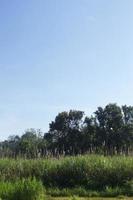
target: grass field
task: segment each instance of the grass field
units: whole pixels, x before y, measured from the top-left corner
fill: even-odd
[[[85,155],[86,156],[69,157],[57,159],[53,158],[49,159],[27,160],[21,159],[14,160],[10,159],[0,159],[0,198],[7,200],[24,200],[17,194],[22,194],[22,196],[28,197],[28,200],[42,200],[42,196],[47,195],[52,198],[54,197],[59,198],[75,196],[84,197],[110,197],[127,196],[132,197],[129,199],[133,199],[133,157],[125,157],[121,156],[113,157],[108,157],[92,155],[91,156]],[[33,196],[37,194],[36,198]],[[31,198],[27,196],[31,196]],[[6,194],[6,196],[3,195]]]

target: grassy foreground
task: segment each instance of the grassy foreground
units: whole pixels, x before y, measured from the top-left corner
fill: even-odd
[[[133,198],[129,197],[125,197],[119,196],[121,197],[111,198],[104,198],[100,197],[96,198],[80,198],[76,197],[75,199],[75,197],[67,198],[61,198],[63,197],[59,198],[52,198],[49,200],[76,200],[74,199],[79,200],[132,200]]]
[[[99,156],[93,155],[89,156],[85,156],[69,157],[57,159],[47,159],[29,160],[19,159],[15,160],[9,159],[0,159],[0,198],[7,200],[39,200],[44,199],[45,194],[54,197],[69,197],[73,196],[86,197],[116,197],[122,195],[133,197],[133,157],[109,157]],[[6,196],[3,195],[6,194]],[[28,197],[28,199],[25,198]]]

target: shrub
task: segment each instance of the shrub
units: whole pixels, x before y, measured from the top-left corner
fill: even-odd
[[[44,200],[44,189],[41,183],[41,182],[36,181],[35,177],[34,179],[25,179],[14,182],[16,183],[11,183],[7,182],[3,183],[1,181],[0,186],[0,197],[5,200]]]

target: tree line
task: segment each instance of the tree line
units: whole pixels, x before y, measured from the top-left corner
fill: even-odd
[[[76,155],[90,153],[88,154],[96,153],[94,154],[115,155],[120,154],[124,155],[128,155],[133,153],[133,106],[129,106],[125,105],[120,107],[116,104],[109,104],[104,107],[98,107],[96,111],[90,116],[85,116],[85,113],[83,111],[75,110],[65,111],[60,113],[56,116],[54,121],[49,124],[49,131],[46,133],[42,133],[41,130],[30,129],[25,131],[25,133],[21,136],[16,135],[10,136],[7,140],[0,142],[0,157],[10,157],[15,158],[19,157],[30,158],[34,158],[54,156],[58,157],[64,155]]]

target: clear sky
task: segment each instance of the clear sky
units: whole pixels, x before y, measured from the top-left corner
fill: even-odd
[[[103,106],[108,103],[112,102],[116,102],[120,105],[124,104],[133,105],[133,0],[34,0],[1,0],[0,3],[0,140],[4,139],[13,134],[22,134],[25,129],[30,128],[40,128],[47,132],[49,123],[54,118],[58,112],[71,109],[77,109],[86,111],[86,114],[91,114],[99,105]]]

